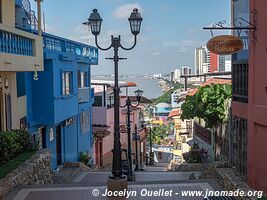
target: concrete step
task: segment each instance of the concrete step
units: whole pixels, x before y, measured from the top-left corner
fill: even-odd
[[[72,183],[72,181],[76,175],[80,172],[81,172],[80,168],[78,167],[66,167],[64,168],[57,173],[53,175],[53,183],[55,184],[59,184]]]

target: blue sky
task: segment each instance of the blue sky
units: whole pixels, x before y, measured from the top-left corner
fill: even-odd
[[[88,29],[81,24],[86,21],[93,8],[97,8],[103,20],[102,29],[99,39],[101,45],[106,47],[109,43],[111,34],[118,35],[122,35],[122,43],[126,46],[130,46],[132,41],[128,20],[127,20],[133,7],[139,8],[143,18],[142,28],[138,40],[136,48],[130,51],[126,51],[120,50],[120,57],[127,57],[128,60],[120,62],[119,68],[120,74],[139,73],[150,73],[169,72],[174,69],[185,65],[194,67],[194,49],[199,46],[205,45],[211,36],[210,32],[201,30],[205,26],[223,20],[230,22],[230,0],[137,0],[133,1],[127,0],[54,0],[44,0],[42,9],[45,13],[46,32],[47,32],[92,45],[94,45],[93,37],[89,33]],[[104,59],[113,55],[112,49],[108,52],[100,52],[99,66],[94,66],[92,70],[94,74],[109,74],[113,73],[113,62]],[[32,2],[33,10],[37,6]],[[221,34],[217,32],[214,34]]]

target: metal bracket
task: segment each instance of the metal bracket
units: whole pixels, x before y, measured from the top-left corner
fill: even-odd
[[[112,57],[110,58],[104,58],[107,60],[114,60],[114,58]],[[127,60],[127,58],[117,58],[120,60]]]
[[[248,35],[248,31],[252,36],[254,40],[258,39],[256,37],[255,30],[256,32],[256,23],[255,16],[257,13],[257,11],[252,9],[251,14],[253,17],[253,23],[250,22],[242,18],[238,18],[232,21],[234,22],[228,25],[227,25],[225,20],[220,21],[211,25],[207,27],[203,27],[203,30],[210,30],[212,38],[214,36],[213,31],[216,30],[237,30],[238,37],[240,37],[241,34],[244,29]]]

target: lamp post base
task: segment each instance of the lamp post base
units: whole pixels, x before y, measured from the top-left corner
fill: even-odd
[[[127,176],[127,180],[130,181],[135,181],[135,175],[133,174],[128,174]]]
[[[154,166],[154,152],[150,152],[150,165],[153,166]]]
[[[113,195],[115,191],[117,192],[122,190],[123,194],[127,195],[128,183],[126,177],[124,177],[121,179],[115,179],[111,177],[110,176],[107,182],[107,187],[108,191],[112,191]],[[117,199],[119,200],[126,199],[126,196],[119,196],[121,197],[115,196],[110,196],[112,197],[108,197],[108,199],[112,199],[117,200]]]

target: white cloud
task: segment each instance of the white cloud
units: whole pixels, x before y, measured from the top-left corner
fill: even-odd
[[[143,9],[140,4],[136,3],[132,3],[134,4],[125,4],[121,6],[116,8],[117,9],[113,12],[113,16],[117,18],[128,19],[130,15],[130,14],[134,8],[136,8],[141,12],[143,12]]]

